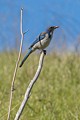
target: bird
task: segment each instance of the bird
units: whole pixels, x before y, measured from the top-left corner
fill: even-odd
[[[41,50],[43,50],[49,45],[53,35],[54,30],[57,28],[59,28],[59,26],[51,26],[48,28],[47,29],[45,32],[40,33],[38,37],[36,39],[30,46],[28,49],[28,53],[26,55],[23,59],[19,67],[23,67],[21,66],[23,65],[25,61],[31,53],[38,49]]]

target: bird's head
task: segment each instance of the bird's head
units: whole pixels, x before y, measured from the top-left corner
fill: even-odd
[[[59,26],[52,26],[48,28],[47,31],[52,32],[57,28],[59,28]]]

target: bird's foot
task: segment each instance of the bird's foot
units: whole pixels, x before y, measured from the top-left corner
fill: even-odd
[[[46,56],[46,50],[44,50],[42,49],[40,53],[42,53],[43,52]]]
[[[46,56],[46,50],[43,50],[43,51]]]

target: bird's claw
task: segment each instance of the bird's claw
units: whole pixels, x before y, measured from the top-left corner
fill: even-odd
[[[46,50],[43,50],[43,51],[46,56]]]

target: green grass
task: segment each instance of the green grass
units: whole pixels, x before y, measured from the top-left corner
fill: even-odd
[[[31,95],[25,108],[23,111],[21,118],[21,120],[80,120],[80,57],[76,55],[73,54],[60,56],[55,54],[49,54],[51,55],[46,55],[45,58],[43,67],[42,71],[38,80],[34,86],[32,90]],[[9,102],[10,90],[13,73],[15,66],[15,65],[17,58],[17,54],[13,53],[1,53],[0,56],[0,120],[7,120],[7,115]],[[22,68],[19,68],[17,74],[15,84],[15,90],[13,94],[13,98],[11,116],[11,120],[13,120],[18,109],[24,97],[24,94],[28,85],[30,81],[33,77],[36,71],[38,63],[39,57],[40,56],[31,55],[27,60]]]

